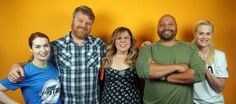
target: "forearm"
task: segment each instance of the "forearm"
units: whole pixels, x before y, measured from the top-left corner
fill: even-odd
[[[195,78],[194,71],[195,70],[189,69],[187,71],[180,73],[174,73],[169,75],[166,80],[171,83],[184,84],[191,84],[195,82]]]
[[[219,93],[220,92],[222,92],[224,88],[225,82],[225,78],[218,78],[213,75],[209,70],[206,70],[206,78],[208,82],[208,83],[213,90]]]
[[[21,65],[19,66],[24,67],[27,62],[22,62],[18,64]]]
[[[0,92],[0,102],[2,102],[4,104],[20,104],[10,98],[4,93],[1,91]]]
[[[175,67],[175,65],[162,65],[154,63],[150,63],[149,66],[150,64],[149,69],[150,67],[149,73],[149,77],[152,79],[157,79],[163,77],[172,73],[176,71],[177,71]]]

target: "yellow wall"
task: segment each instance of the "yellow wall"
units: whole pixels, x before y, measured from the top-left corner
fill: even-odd
[[[176,17],[178,24],[178,33],[177,38],[189,41],[193,38],[192,33],[195,22],[200,19],[207,19],[214,22],[216,29],[214,39],[215,45],[226,53],[228,62],[228,70],[230,74],[230,77],[227,81],[224,93],[226,104],[236,104],[236,81],[236,74],[235,76],[236,68],[236,56],[235,58],[236,51],[235,44],[236,33],[235,29],[236,19],[236,1],[232,0],[155,0],[1,0],[0,3],[0,56],[0,72],[1,74],[0,79],[6,77],[9,71],[10,67],[13,63],[25,61],[30,57],[30,53],[28,49],[27,40],[30,33],[38,31],[48,34],[51,40],[54,40],[64,35],[69,32],[71,23],[71,15],[75,7],[82,5],[87,5],[95,11],[96,18],[92,33],[93,33],[107,41],[112,31],[119,26],[125,26],[131,29],[138,41],[138,47],[142,41],[149,40],[154,41],[157,39],[156,30],[157,22],[160,16],[167,13],[174,15]],[[23,99],[18,89],[17,92],[8,91],[7,94],[23,104]]]

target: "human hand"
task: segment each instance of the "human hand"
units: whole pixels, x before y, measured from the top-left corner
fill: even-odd
[[[150,64],[154,64],[155,62],[153,59],[149,58],[148,63]]]
[[[181,73],[187,71],[189,68],[187,64],[180,64],[176,67],[178,67],[177,70],[177,72]]]
[[[150,41],[146,41],[142,43],[141,46],[142,47],[146,45],[151,45],[151,42]]]
[[[13,64],[11,67],[11,71],[9,72],[8,77],[9,81],[13,82],[14,83],[18,82],[22,80],[24,76],[24,72],[22,67],[18,64]]]
[[[198,54],[201,59],[206,63],[206,57],[203,53],[199,51]]]

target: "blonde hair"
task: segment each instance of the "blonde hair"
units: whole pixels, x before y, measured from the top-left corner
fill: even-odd
[[[208,52],[207,50],[206,56],[206,60],[207,62],[206,63],[210,65],[214,63],[215,59],[214,60],[215,50],[214,52],[215,49],[213,45],[213,41],[211,41],[209,45]],[[206,25],[212,27],[212,33],[214,33],[214,26],[210,21],[206,20],[200,20],[195,24],[195,28],[194,31],[196,36],[196,33],[199,27],[203,25]],[[194,38],[192,42],[193,43],[197,45],[198,46],[197,42],[196,44],[196,39]]]
[[[116,54],[117,50],[115,45],[115,41],[120,34],[124,32],[128,32],[131,38],[130,41],[131,41],[131,45],[128,51],[128,55],[126,59],[125,58],[125,62],[131,67],[129,68],[134,68],[135,63],[137,58],[137,48],[135,47],[136,41],[133,36],[131,32],[128,28],[124,27],[119,27],[115,29],[112,34],[112,38],[109,42],[107,46],[107,51],[105,55],[105,56],[102,61],[103,61],[103,64],[105,68],[107,68],[111,66],[113,59],[112,61],[112,57]]]

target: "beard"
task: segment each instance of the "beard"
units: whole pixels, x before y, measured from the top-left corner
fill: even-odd
[[[77,38],[80,39],[84,39],[89,35],[86,33],[75,30],[75,31],[72,30],[73,35]]]
[[[90,31],[86,28],[78,26],[74,26],[72,23],[72,31],[73,35],[79,39],[84,39],[89,35]]]
[[[169,41],[175,38],[176,34],[176,30],[164,30],[162,31],[158,31],[158,34],[161,40],[168,41]],[[170,34],[166,34],[165,31],[169,31],[172,33]]]

